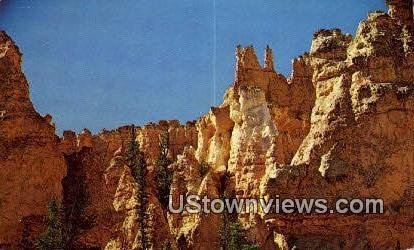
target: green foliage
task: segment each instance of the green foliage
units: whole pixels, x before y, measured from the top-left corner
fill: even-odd
[[[230,237],[230,227],[229,222],[224,218],[224,214],[222,223],[219,228],[219,237],[220,249],[224,250],[228,250],[229,249]]]
[[[146,191],[147,185],[147,176],[148,172],[145,159],[144,153],[139,149],[139,144],[135,141],[136,135],[135,128],[133,125],[131,132],[131,136],[130,141],[127,148],[126,155],[126,161],[127,165],[130,169],[135,182],[136,182],[138,187],[137,197],[137,216],[139,231],[138,235],[140,244],[138,249],[150,249],[151,244],[150,239],[151,232],[149,223],[150,219],[148,212],[148,195]]]
[[[200,178],[201,177],[205,176],[208,172],[210,168],[209,164],[205,162],[201,162],[199,165],[198,170]]]
[[[47,227],[46,231],[40,236],[38,240],[36,245],[37,249],[46,250],[54,249],[55,250],[65,249],[67,244],[66,243],[66,237],[64,227],[64,220],[62,207],[60,203],[56,199],[52,199],[48,206],[47,214],[45,220]]]
[[[233,249],[235,250],[239,248],[239,244],[245,241],[245,236],[246,238],[245,232],[240,223],[236,222],[231,222],[229,226],[229,231],[230,229],[229,236],[230,236],[229,240],[228,249],[232,250]]]
[[[258,250],[260,249],[258,245],[256,244],[244,244],[246,245],[242,245],[242,250]]]
[[[237,214],[229,214],[226,208],[222,214],[222,222],[219,228],[219,240],[220,248],[224,250],[238,250],[240,249],[247,250],[260,249],[257,245],[250,243],[247,239],[246,232],[240,223],[237,217]],[[229,192],[228,188],[229,182],[229,174],[227,173],[221,178],[220,183],[221,183],[219,191],[220,191],[220,196],[222,200],[228,199],[233,196]],[[226,204],[226,202],[223,203]]]
[[[169,199],[170,189],[173,177],[173,171],[169,167],[172,162],[168,157],[168,153],[170,144],[168,132],[164,132],[160,137],[159,142],[159,153],[156,160],[156,178],[158,194],[158,198],[161,204],[167,208]]]
[[[222,249],[229,250],[236,250],[240,249],[247,250],[260,249],[257,245],[249,243],[246,239],[246,232],[238,221],[229,221],[222,223],[222,224],[219,230],[220,240],[220,245]]]
[[[88,195],[86,181],[86,175],[81,161],[83,154],[88,153],[83,150],[80,152],[65,158],[68,164],[67,175],[62,182],[64,188],[62,204],[53,198],[48,205],[47,213],[45,219],[45,223],[47,227],[44,233],[37,239],[36,246],[39,249],[82,249],[85,247],[80,245],[76,240],[83,230],[91,229],[95,224],[95,220],[94,216],[88,215],[85,211],[88,201]],[[25,227],[23,232],[24,236],[21,243],[23,249],[32,249],[28,229]]]

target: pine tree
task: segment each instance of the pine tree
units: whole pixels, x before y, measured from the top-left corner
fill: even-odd
[[[257,245],[250,243],[246,238],[246,232],[243,228],[237,219],[233,221],[229,220],[223,222],[219,230],[220,240],[220,248],[224,250],[238,250],[240,249],[245,250],[249,250],[260,249]],[[231,218],[230,216],[226,218]]]
[[[135,126],[132,126],[131,132],[131,136],[126,153],[126,162],[136,183],[138,188],[137,195],[137,216],[139,231],[138,235],[140,244],[139,249],[143,250],[150,249],[151,244],[150,241],[150,227],[149,223],[150,217],[148,213],[148,195],[146,191],[147,183],[147,175],[148,171],[146,165],[144,153],[139,149],[139,144],[135,141],[136,135]]]
[[[66,245],[66,239],[64,231],[64,227],[63,212],[61,204],[55,199],[52,199],[48,206],[47,214],[45,220],[47,227],[46,231],[40,236],[37,242],[36,247],[41,250],[48,250],[52,249],[55,250],[61,250],[65,249]]]
[[[219,239],[220,249],[225,250],[240,250],[238,249],[247,250],[253,250],[260,248],[256,245],[250,243],[247,239],[246,232],[240,223],[237,217],[237,214],[230,214],[227,209],[224,209],[222,216],[222,222],[219,228]],[[228,192],[227,188],[229,180],[229,175],[227,172],[221,180],[220,190],[219,190],[221,198],[224,202],[226,204],[225,200],[231,197]]]
[[[165,132],[160,135],[159,142],[159,153],[156,160],[156,167],[158,198],[160,202],[164,207],[168,206],[170,190],[171,185],[173,177],[173,172],[169,167],[172,162],[168,157],[168,153],[170,145],[169,132]]]

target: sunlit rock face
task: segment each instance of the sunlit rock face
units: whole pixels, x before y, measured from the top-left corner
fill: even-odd
[[[247,238],[264,249],[404,249],[414,246],[414,197],[412,172],[414,167],[414,59],[412,1],[389,0],[389,13],[372,12],[360,24],[354,37],[337,29],[317,31],[314,35],[310,51],[292,60],[292,73],[289,78],[278,73],[274,62],[277,58],[268,45],[264,50],[263,64],[252,46],[236,47],[235,78],[225,94],[223,103],[196,120],[182,125],[177,121],[161,121],[136,128],[136,137],[131,138],[131,125],[93,135],[87,128],[79,134],[66,130],[61,138],[56,137],[51,116],[43,117],[36,113],[29,99],[28,85],[21,71],[21,55],[11,39],[3,32],[0,37],[0,248],[17,249],[24,235],[32,242],[43,228],[42,216],[51,197],[61,199],[67,210],[79,197],[86,197],[86,203],[79,217],[94,218],[94,223],[77,231],[74,240],[78,246],[86,248],[119,249],[136,249],[139,245],[136,205],[136,194],[139,190],[124,159],[128,143],[132,139],[137,141],[147,160],[151,244],[154,249],[162,249],[168,241],[174,249],[204,249],[219,248],[219,230],[223,216],[215,214],[173,214],[160,204],[157,194],[155,168],[160,136],[166,133],[170,135],[169,157],[174,162],[169,166],[173,172],[171,188],[172,205],[179,206],[179,196],[195,194],[212,198],[222,197],[224,193],[232,197],[245,198],[263,197],[324,198],[332,205],[339,198],[383,198],[386,213],[382,215],[294,214],[243,214],[237,216],[247,233]]]
[[[315,88],[316,100],[312,111],[310,131],[301,144],[291,163],[278,169],[270,168],[263,183],[262,194],[281,194],[300,197],[324,197],[332,202],[339,197],[382,197],[388,213],[381,216],[368,215],[350,216],[323,216],[319,215],[303,218],[303,224],[290,223],[290,216],[279,216],[268,219],[277,231],[294,240],[293,244],[301,248],[319,248],[325,246],[335,249],[343,248],[350,249],[364,247],[383,248],[392,248],[396,246],[407,248],[413,245],[414,233],[411,222],[413,218],[412,201],[412,190],[413,180],[408,176],[414,165],[414,144],[413,123],[414,85],[412,48],[409,40],[412,34],[406,27],[408,23],[397,14],[372,13],[359,26],[355,37],[351,39],[348,35],[341,35],[339,30],[321,31],[315,34],[309,60],[313,72],[312,81]],[[399,221],[398,225],[392,224],[395,219]],[[348,224],[344,227],[345,219]]]

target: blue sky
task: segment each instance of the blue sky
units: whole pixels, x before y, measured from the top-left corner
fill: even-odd
[[[30,83],[32,101],[40,114],[50,113],[54,118],[59,133],[68,129],[79,131],[84,127],[96,132],[104,128],[111,129],[129,123],[141,124],[162,119],[194,120],[207,111],[213,104],[213,54],[213,14],[216,14],[216,53],[215,80],[216,84],[215,105],[221,103],[224,92],[234,78],[234,49],[237,44],[254,45],[259,58],[263,60],[263,50],[267,43],[273,48],[278,71],[286,75],[290,75],[291,59],[309,50],[312,34],[319,28],[340,28],[345,32],[353,34],[358,24],[369,11],[386,8],[383,0],[254,0],[216,0],[216,8],[213,12],[213,0],[162,0],[124,0],[120,1],[78,0],[65,1],[47,0],[2,0],[0,4],[0,29],[6,30],[14,39],[24,55],[22,67]]]

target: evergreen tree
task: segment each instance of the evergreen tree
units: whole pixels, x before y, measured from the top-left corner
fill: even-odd
[[[139,231],[138,235],[140,244],[139,249],[143,250],[150,249],[151,244],[150,241],[150,227],[149,223],[150,217],[148,213],[148,195],[146,191],[147,183],[147,175],[148,171],[146,165],[144,153],[139,149],[139,144],[135,141],[136,135],[135,126],[132,126],[131,132],[131,136],[126,153],[126,161],[127,165],[130,169],[135,182],[137,183],[138,190],[137,193],[137,216]]]
[[[45,220],[47,227],[46,231],[40,236],[38,240],[36,245],[38,249],[43,250],[62,250],[66,248],[66,240],[64,227],[63,212],[61,205],[56,199],[52,199],[48,206],[47,214]]]
[[[220,240],[220,245],[221,249],[226,250],[237,250],[241,249],[243,250],[247,250],[260,249],[257,245],[250,243],[246,238],[246,232],[243,228],[237,219],[234,221],[228,220],[223,222],[219,230]],[[230,216],[226,218],[231,218]]]
[[[173,177],[173,171],[169,167],[172,162],[168,157],[168,153],[170,145],[169,134],[168,132],[164,132],[164,133],[160,135],[159,144],[159,153],[156,160],[156,178],[158,194],[158,198],[160,202],[164,207],[168,206],[170,190],[171,185]]]
[[[219,239],[220,249],[225,250],[238,250],[240,249],[245,250],[249,250],[260,249],[257,245],[251,243],[247,240],[246,233],[239,221],[236,214],[229,214],[227,208],[222,212],[222,222],[219,228]],[[229,178],[228,172],[222,178],[220,182],[220,190],[219,190],[221,198],[226,206],[225,200],[231,197],[228,192],[227,189]]]

